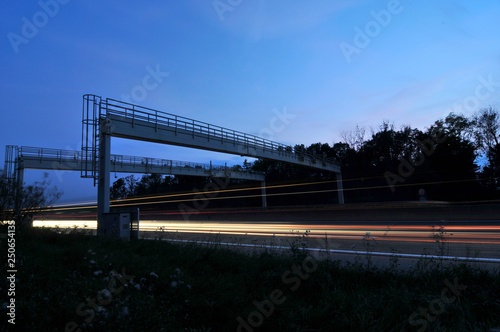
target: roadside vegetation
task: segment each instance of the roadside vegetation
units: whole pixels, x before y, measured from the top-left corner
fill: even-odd
[[[313,258],[297,244],[285,252],[267,251],[235,252],[218,245],[177,244],[155,240],[140,240],[128,242],[100,239],[81,230],[53,230],[36,228],[18,233],[18,263],[17,326],[26,331],[78,330],[99,331],[331,331],[489,331],[500,326],[500,270],[485,270],[457,263],[447,267],[438,262],[421,261],[409,270],[397,269],[397,261],[388,268],[378,268],[363,259],[352,265],[333,260]],[[6,289],[6,278],[1,278],[0,287]],[[2,262],[2,273],[8,269]]]
[[[58,190],[56,186],[51,186],[48,177],[48,173],[45,173],[42,181],[38,181],[31,185],[27,185],[19,183],[13,178],[8,178],[14,174],[6,174],[4,170],[0,170],[0,223],[6,222],[11,220],[15,220],[17,227],[30,227],[32,223],[34,215],[40,212],[54,203],[62,196],[62,192]]]
[[[346,203],[410,201],[421,200],[458,202],[471,201],[494,201],[500,199],[500,114],[497,108],[489,106],[470,116],[451,113],[422,130],[405,124],[399,128],[386,119],[376,128],[358,127],[340,133],[341,141],[332,144],[319,142],[307,146],[300,144],[290,147],[299,157],[304,153],[315,156],[315,163],[322,163],[325,158],[337,160],[341,166],[344,183],[344,194]],[[240,169],[251,172],[265,172],[269,206],[284,206],[326,204],[337,204],[335,174],[308,167],[304,167],[282,162],[259,159],[253,162],[246,161],[241,165],[233,165],[232,169]],[[111,198],[119,199],[168,193],[200,191],[217,183],[211,178],[151,174],[137,178],[132,175],[117,179],[111,187]],[[217,192],[218,198],[238,195],[238,199],[219,199],[210,201],[210,208],[233,207],[257,207],[261,205],[260,187],[251,181],[230,179],[223,189],[239,189],[229,193]],[[178,209],[178,203],[164,203],[150,208]]]

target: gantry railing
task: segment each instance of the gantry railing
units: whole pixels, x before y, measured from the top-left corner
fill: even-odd
[[[335,159],[309,152],[302,148],[297,148],[253,135],[185,117],[121,101],[109,98],[103,99],[98,96],[88,94],[84,96],[83,118],[82,125],[82,156],[89,161],[82,164],[81,177],[92,177],[97,184],[99,145],[99,138],[101,122],[110,119],[131,123],[132,129],[136,125],[151,128],[155,131],[167,131],[176,136],[180,133],[184,137],[192,137],[193,141],[204,142],[210,142],[211,147],[203,146],[190,146],[202,149],[206,149],[233,154],[236,151],[226,148],[230,145],[241,148],[239,155],[250,155],[247,151],[258,151],[255,157],[261,157],[303,165],[340,173],[340,163]],[[113,123],[110,123],[110,133],[113,134]]]
[[[111,154],[111,163],[112,171],[119,172],[156,173],[178,175],[209,176],[220,176],[243,179],[263,181],[265,177],[262,172],[253,171],[247,170],[238,165],[233,166],[221,165],[214,165],[211,163],[201,163],[155,158],[115,154]],[[84,158],[82,151],[38,147],[20,146],[7,146],[6,150],[9,151],[5,158],[6,169],[15,179],[15,167],[21,163],[23,168],[32,168],[62,170],[81,170],[83,162],[89,164],[84,166],[90,170],[94,167],[88,158]]]

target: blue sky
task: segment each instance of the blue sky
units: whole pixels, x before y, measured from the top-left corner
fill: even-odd
[[[287,144],[333,143],[341,140],[340,133],[356,126],[376,127],[386,118],[398,126],[406,124],[422,129],[452,111],[468,115],[480,108],[500,101],[500,46],[498,34],[500,30],[500,2],[495,0],[475,1],[366,1],[203,0],[131,2],[127,1],[83,1],[73,0],[11,1],[1,0],[0,5],[0,87],[2,92],[0,132],[0,145],[23,145],[80,150],[82,95],[88,93],[121,100],[126,99],[138,104],[272,139]],[[186,149],[113,139],[111,152],[179,160],[221,163],[241,163],[240,157]],[[92,197],[95,191],[90,180],[78,178],[79,174],[51,172],[52,183],[65,191],[64,200]],[[41,171],[27,171],[27,183],[41,177]]]

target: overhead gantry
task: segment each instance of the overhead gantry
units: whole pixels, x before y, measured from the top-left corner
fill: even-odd
[[[190,162],[144,157],[110,154],[111,172],[118,173],[128,173],[176,175],[227,178],[246,180],[265,181],[265,175],[261,172],[249,171],[237,166],[218,165]],[[25,169],[55,170],[68,171],[81,171],[82,166],[88,169],[92,168],[92,163],[82,157],[81,151],[46,148],[39,147],[17,146],[10,145],[5,147],[7,152],[5,162],[6,165],[5,170],[9,169],[9,178],[17,179],[23,184],[24,172]],[[82,163],[90,163],[87,165],[82,165]]]
[[[112,169],[110,149],[111,137],[115,137],[173,145],[265,159],[290,163],[298,165],[311,167],[335,173],[337,178],[338,200],[340,204],[344,204],[340,164],[336,160],[310,154],[305,151],[295,151],[293,147],[252,135],[180,116],[120,101],[108,98],[105,99],[95,95],[88,94],[83,96],[82,145],[82,154],[81,177],[93,178],[98,187],[98,234],[99,232],[99,222],[104,214],[109,212],[110,188],[110,173]]]
[[[265,186],[265,175],[261,172],[250,171],[243,169],[239,166],[232,166],[232,167],[209,164],[170,160],[164,159],[143,157],[111,154],[110,158],[111,172],[116,173],[129,173],[175,175],[180,175],[219,178],[227,178],[256,181],[260,181],[262,185],[262,205],[266,207]],[[90,170],[93,165],[89,161],[82,157],[82,151],[46,148],[38,147],[18,146],[6,145],[5,172],[8,179],[14,181],[18,184],[17,188],[24,183],[24,170],[29,169],[67,171],[81,171],[82,167]],[[83,166],[82,163],[89,163]]]

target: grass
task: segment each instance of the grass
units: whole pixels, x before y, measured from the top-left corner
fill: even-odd
[[[17,234],[17,253],[18,275],[16,298],[17,312],[16,327],[22,327],[24,331],[64,331],[66,326],[92,331],[141,331],[145,330],[166,331],[236,331],[241,323],[239,331],[477,331],[484,331],[500,327],[500,272],[483,270],[461,264],[443,266],[437,263],[419,264],[409,270],[397,270],[397,261],[388,268],[378,268],[369,263],[347,264],[331,260],[316,260],[298,247],[284,253],[263,251],[251,254],[231,251],[219,245],[204,246],[147,240],[125,242],[118,240],[103,240],[76,230],[63,235],[46,228]],[[445,281],[467,287],[456,294],[446,285]],[[8,285],[3,277],[0,285],[3,293]],[[8,270],[3,262],[2,271]],[[4,318],[6,309],[1,309]]]

